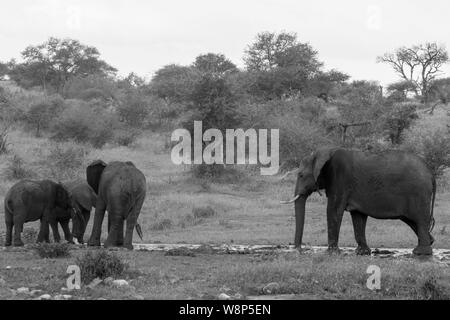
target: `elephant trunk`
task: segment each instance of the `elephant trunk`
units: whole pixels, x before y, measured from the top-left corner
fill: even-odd
[[[301,248],[303,234],[304,228],[305,215],[306,197],[301,196],[296,199],[295,204],[295,220],[296,224],[295,233],[295,239],[294,243],[296,248]]]

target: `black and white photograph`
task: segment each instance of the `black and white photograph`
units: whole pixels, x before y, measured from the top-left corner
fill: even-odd
[[[183,0],[0,0],[0,300],[136,300],[168,303],[166,318],[232,318],[267,319],[280,311],[280,301],[287,307],[306,300],[450,300],[450,2],[446,0],[316,0],[233,0],[229,1]]]

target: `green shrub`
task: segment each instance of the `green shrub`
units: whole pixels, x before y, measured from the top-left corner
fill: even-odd
[[[418,129],[409,130],[405,136],[405,141],[402,147],[406,150],[422,156],[428,166],[435,176],[439,178],[443,176],[445,170],[450,167],[450,136],[447,131],[441,128],[428,130],[422,130]]]
[[[134,93],[136,94],[129,93],[124,99],[117,108],[117,113],[120,119],[130,126],[135,128],[139,127],[143,127],[146,123],[150,110],[149,101],[145,96]]]
[[[173,225],[172,220],[166,218],[152,224],[149,228],[153,231],[162,231],[168,229],[170,229]]]
[[[46,163],[50,170],[51,174],[55,179],[60,180],[66,180],[75,178],[84,166],[85,157],[87,152],[85,148],[73,142],[68,142],[64,143],[54,143],[51,147],[47,156]],[[84,175],[84,169],[83,172]]]
[[[89,251],[82,256],[76,259],[76,264],[80,267],[81,273],[82,282],[86,284],[90,283],[93,279],[97,278],[104,279],[110,277],[116,278],[124,273],[129,266],[124,262],[116,255],[104,250],[99,251]]]
[[[16,155],[13,156],[13,157],[9,159],[7,165],[5,169],[5,175],[7,179],[12,180],[18,180],[27,178],[31,178],[35,176],[34,172],[26,166],[25,162],[20,156]]]
[[[54,96],[46,97],[39,101],[32,104],[29,109],[26,113],[25,117],[25,121],[30,129],[31,128],[35,131],[35,135],[40,136],[43,130],[47,130],[56,117],[65,109],[63,97],[56,95]]]
[[[216,211],[211,207],[209,206],[205,206],[207,207],[194,207],[192,211],[192,216],[193,214],[194,218],[208,218],[212,217],[216,215]]]
[[[72,100],[69,107],[57,118],[52,129],[54,139],[63,141],[72,140],[83,143],[89,143],[98,148],[102,147],[103,145],[112,140],[114,130],[117,126],[117,120],[113,114],[101,108],[95,108],[85,102],[77,100]]]
[[[119,129],[114,132],[114,141],[121,146],[129,146],[133,143],[134,143],[139,134],[137,130],[131,129]]]
[[[10,151],[9,150],[8,148],[11,143],[8,142],[8,127],[6,127],[0,133],[0,154],[6,154]]]
[[[33,246],[34,250],[36,250],[38,254],[41,258],[56,258],[67,257],[70,255],[69,246],[67,243],[40,243]]]

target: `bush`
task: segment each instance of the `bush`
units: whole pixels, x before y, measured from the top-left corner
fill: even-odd
[[[402,141],[402,136],[404,131],[410,128],[413,123],[418,117],[417,113],[418,105],[414,103],[399,103],[394,105],[391,111],[385,115],[385,127],[386,133],[388,137],[392,144],[400,144]]]
[[[443,129],[439,129],[432,131],[421,131],[417,129],[408,131],[405,140],[403,147],[406,150],[417,154],[423,157],[427,165],[436,177],[439,178],[443,176],[445,169],[450,168],[450,134]]]
[[[7,179],[12,180],[18,180],[27,178],[31,178],[35,176],[34,172],[30,169],[26,167],[26,165],[24,161],[20,156],[16,155],[13,156],[13,157],[8,160],[8,163],[5,170],[5,175]]]
[[[136,139],[139,134],[137,130],[131,129],[120,129],[115,131],[114,136],[114,141],[121,146],[130,146]]]
[[[150,109],[149,102],[145,96],[135,93],[129,93],[117,108],[117,112],[120,119],[130,126],[136,128],[143,127],[146,123],[149,115]]]
[[[66,243],[39,243],[34,246],[34,250],[36,250],[38,254],[41,258],[55,258],[68,257],[70,254],[69,249],[69,245]]]
[[[150,226],[150,229],[153,231],[162,231],[168,229],[170,229],[173,225],[172,220],[166,218],[162,220],[155,223]]]
[[[47,130],[49,126],[54,120],[64,109],[64,102],[63,98],[58,95],[54,95],[56,96],[47,97],[31,105],[25,116],[25,120],[29,127],[34,128],[36,136],[40,136],[43,130]]]
[[[82,282],[87,284],[96,278],[104,279],[110,277],[114,278],[122,275],[129,266],[119,258],[119,257],[112,253],[108,252],[104,250],[94,251],[96,252],[89,251],[82,256],[76,259],[76,264],[80,267],[81,273]]]
[[[66,180],[75,178],[80,171],[84,164],[85,158],[87,152],[85,148],[72,142],[68,142],[66,143],[56,143],[51,146],[46,162],[50,170],[53,177],[58,180]]]
[[[211,207],[209,206],[205,206],[207,207],[194,207],[192,211],[194,218],[208,218],[212,217],[216,215],[216,211]]]
[[[71,106],[66,109],[56,121],[52,130],[54,134],[53,138],[57,140],[73,140],[84,143],[89,143],[97,148],[101,147],[113,138],[113,132],[117,125],[117,120],[114,115],[105,110],[99,108],[95,109],[90,105],[88,103],[77,100],[71,100]]]

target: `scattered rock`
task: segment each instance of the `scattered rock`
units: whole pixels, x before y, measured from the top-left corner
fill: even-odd
[[[101,283],[102,283],[102,280],[99,278],[94,278],[96,279],[92,280],[90,284],[86,286],[90,289],[93,289],[94,288]]]
[[[189,248],[183,247],[179,247],[181,248],[173,248],[166,251],[165,254],[167,256],[185,256],[194,257],[196,256],[194,252]]]
[[[268,284],[263,288],[263,292],[267,294],[271,294],[280,289],[280,285],[278,283],[274,282]]]
[[[240,293],[236,293],[233,297],[235,300],[239,300],[243,299],[243,297]]]
[[[125,286],[129,286],[129,283],[125,280],[121,279],[117,279],[117,280],[112,281],[112,285],[119,287]]]
[[[42,293],[42,290],[36,290],[38,289],[34,290],[33,290],[29,292],[29,294],[34,296],[35,295]]]
[[[68,300],[72,298],[72,296],[70,295],[56,295],[55,297],[54,295],[54,300]]]
[[[140,295],[136,295],[138,294],[134,295],[133,294],[133,299],[136,300],[144,300],[144,297]]]
[[[169,279],[169,281],[172,285],[173,284],[174,284],[180,281],[180,278],[176,276],[172,277]]]
[[[97,298],[97,300],[108,300],[106,298],[100,297],[101,298]]]
[[[51,295],[47,294],[44,294],[40,296],[39,295],[38,300],[49,300],[51,299]]]
[[[232,298],[232,297],[224,293],[221,293],[218,297],[219,300],[231,300]]]
[[[29,288],[25,287],[21,287],[19,288],[15,291],[19,294],[29,294],[30,292],[29,293]]]
[[[231,291],[231,289],[226,286],[222,286],[219,290],[222,292],[227,293]]]
[[[103,282],[103,283],[107,285],[111,285],[113,283],[114,279],[112,277],[108,277],[104,279]]]
[[[6,269],[9,270],[11,269],[11,266],[6,266]]]

